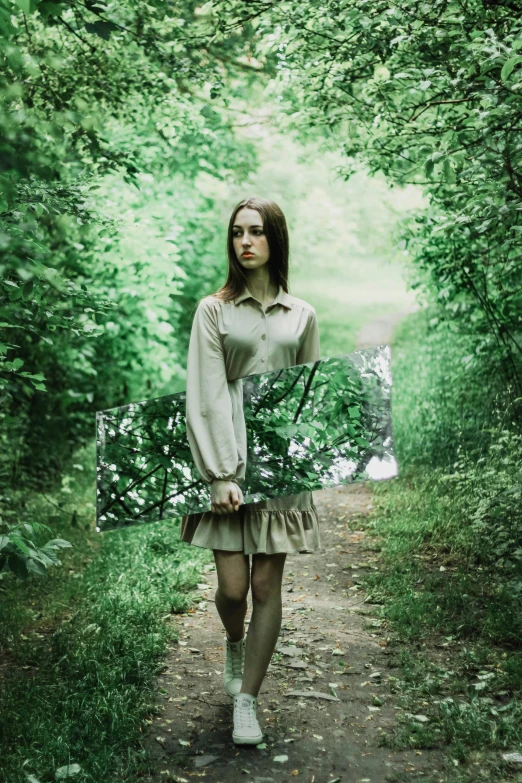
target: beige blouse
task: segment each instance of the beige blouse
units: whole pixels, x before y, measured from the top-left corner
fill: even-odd
[[[245,480],[247,443],[242,404],[243,398],[241,378],[248,375],[272,371],[318,360],[320,356],[319,328],[315,309],[304,300],[287,293],[280,286],[275,300],[264,310],[261,302],[252,295],[247,287],[235,300],[223,302],[213,295],[205,297],[199,304],[193,320],[188,353],[187,366],[186,419],[188,441],[195,464],[202,478],[209,484],[215,479],[230,479],[241,485]]]

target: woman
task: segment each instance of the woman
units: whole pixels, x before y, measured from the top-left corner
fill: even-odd
[[[182,516],[180,540],[213,550],[218,580],[215,603],[225,629],[226,659],[223,679],[226,690],[234,699],[234,743],[258,744],[263,736],[256,717],[257,697],[278,638],[282,620],[281,584],[286,554],[312,552],[321,548],[316,506],[311,491],[245,505],[240,485],[244,482],[246,463],[246,434],[242,406],[242,377],[319,360],[320,345],[316,312],[310,304],[287,293],[289,242],[285,217],[275,202],[253,197],[238,203],[229,221],[227,246],[229,263],[227,283],[213,295],[202,298],[194,316],[188,353],[186,411],[187,437],[199,473],[210,486],[211,511]],[[246,638],[244,624],[250,582],[252,589],[252,614]],[[252,555],[251,574],[248,555]]]

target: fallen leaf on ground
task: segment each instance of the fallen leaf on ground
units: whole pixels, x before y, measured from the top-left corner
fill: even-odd
[[[73,764],[69,765],[63,766],[56,770],[55,775],[56,780],[62,780],[76,775],[81,772],[81,768],[79,764]]]
[[[219,756],[213,755],[204,755],[195,758],[194,763],[195,768],[200,768],[209,764],[218,759],[219,759]]]
[[[285,655],[294,656],[300,655],[304,653],[304,650],[295,646],[286,646],[280,647],[275,652],[281,653]]]
[[[305,697],[320,698],[328,700],[337,701],[341,700],[329,694],[313,691],[290,691],[283,695],[288,696],[294,696]]]
[[[303,661],[290,661],[292,662],[284,663],[279,663],[279,665],[284,667],[287,668],[302,669],[306,669],[308,665]]]
[[[502,754],[502,758],[506,761],[519,764],[522,764],[522,754],[517,752],[511,752],[509,753],[504,753]]]

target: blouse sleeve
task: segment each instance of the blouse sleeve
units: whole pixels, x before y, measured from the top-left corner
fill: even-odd
[[[315,361],[320,360],[320,345],[319,330],[316,312],[313,308],[309,313],[308,323],[305,330],[302,342],[297,353],[296,364],[304,364]]]
[[[223,479],[234,480],[239,460],[232,413],[232,406],[225,366],[224,354],[218,327],[216,306],[211,302],[203,300],[199,303],[192,325],[187,361],[186,416],[187,437],[192,455],[197,468],[203,480],[210,484],[215,479]]]

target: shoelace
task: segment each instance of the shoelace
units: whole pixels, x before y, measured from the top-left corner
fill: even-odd
[[[241,644],[237,647],[235,651],[232,647],[229,640],[227,639],[229,645],[232,673],[234,677],[242,677],[243,657],[243,645]]]
[[[258,729],[258,725],[256,715],[256,711],[255,702],[253,701],[244,702],[240,701],[238,707],[236,707],[235,715],[237,728],[247,728]]]

